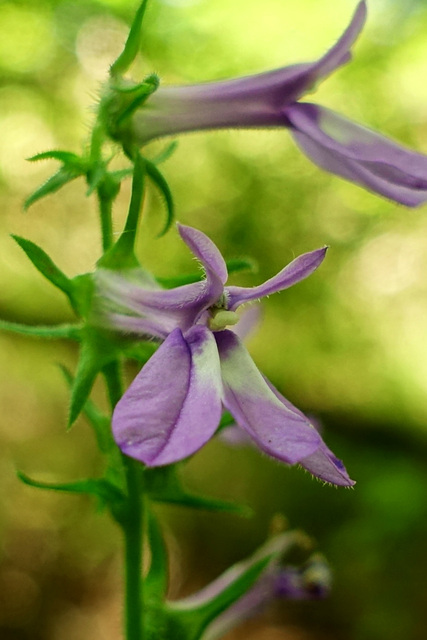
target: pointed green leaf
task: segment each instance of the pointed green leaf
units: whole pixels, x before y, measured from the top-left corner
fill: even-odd
[[[252,510],[245,506],[231,502],[215,499],[201,495],[197,495],[187,491],[182,485],[177,473],[176,467],[171,465],[167,467],[149,468],[144,468],[144,478],[145,488],[149,496],[153,501],[184,506],[199,509],[232,513],[244,517],[250,517],[252,514]]]
[[[88,399],[97,375],[105,365],[113,359],[116,355],[115,346],[104,336],[93,328],[86,327],[82,336],[82,342],[76,374],[72,385],[70,406],[68,424],[68,429],[73,424],[83,409]]]
[[[66,339],[79,340],[81,328],[81,326],[77,324],[67,324],[47,326],[37,326],[25,325],[0,319],[0,329],[23,335],[45,338],[58,339]]]
[[[84,170],[85,164],[84,160],[79,156],[71,152],[64,151],[58,150],[52,150],[40,153],[28,158],[28,161],[33,162],[48,159],[53,159],[57,160],[61,162],[65,165],[69,167],[73,167],[80,170]]]
[[[81,355],[71,393],[71,398],[68,421],[68,428],[71,427],[81,412],[90,394],[97,375],[99,371],[99,367],[95,361],[87,358],[82,354]]]
[[[140,49],[142,30],[142,24],[148,0],[143,0],[134,18],[126,43],[122,52],[110,68],[110,75],[112,76],[125,73],[129,68],[135,59]]]
[[[115,503],[123,499],[123,495],[119,489],[104,479],[90,479],[66,483],[54,483],[38,481],[32,479],[18,470],[17,474],[19,479],[25,484],[32,487],[47,490],[75,494],[85,494],[97,497],[103,502],[107,504],[111,503]]]
[[[250,507],[232,502],[215,499],[182,491],[179,491],[162,494],[153,494],[150,496],[153,501],[201,510],[217,512],[222,512],[236,515],[245,518],[251,518],[254,512]]]
[[[12,234],[13,238],[23,250],[36,268],[41,274],[55,286],[59,288],[63,292],[70,298],[72,298],[73,292],[72,282],[54,263],[44,250],[31,241]]]
[[[159,235],[162,236],[167,232],[171,225],[174,218],[174,206],[172,194],[166,180],[155,164],[147,160],[145,160],[147,174],[154,183],[161,193],[163,195],[166,207],[167,215],[167,219],[163,229]]]
[[[147,510],[148,528],[147,526],[148,535],[148,539],[151,556],[150,566],[144,582],[144,589],[151,598],[156,598],[162,600],[166,594],[168,578],[168,570],[167,551],[160,527],[153,513]]]
[[[88,398],[83,408],[83,412],[94,432],[97,442],[99,448],[102,453],[108,453],[116,448],[112,435],[110,419]],[[74,379],[72,375],[66,367],[60,365],[61,370],[70,388],[72,388],[74,383]]]
[[[28,209],[33,203],[49,194],[53,193],[57,191],[66,184],[77,178],[83,172],[75,170],[72,170],[66,167],[62,167],[59,171],[52,176],[29,196],[24,203],[24,208]]]

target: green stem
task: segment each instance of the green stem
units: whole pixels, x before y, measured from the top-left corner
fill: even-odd
[[[125,549],[125,620],[126,640],[143,640],[143,627],[142,623],[143,613],[142,565],[143,557],[143,548],[142,544],[143,532],[143,499],[141,495],[141,466],[138,462],[123,455],[123,462],[125,470],[128,494],[128,505],[127,516],[123,525],[123,529]]]
[[[98,197],[100,214],[101,222],[102,240],[103,252],[105,253],[111,246],[113,242],[112,212],[112,200],[106,198],[101,194],[98,188]]]
[[[125,640],[143,640],[143,586],[142,575],[143,553],[143,497],[141,493],[142,467],[140,463],[122,454],[122,460],[125,474],[127,490],[127,503],[120,524],[123,532],[125,552],[124,558],[125,566],[125,600],[124,604],[125,626]],[[118,362],[114,361],[107,365],[103,370],[107,385],[108,393],[112,409],[113,409],[122,395],[122,384]]]

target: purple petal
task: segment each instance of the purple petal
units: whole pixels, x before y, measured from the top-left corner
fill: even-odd
[[[307,457],[301,460],[299,464],[315,476],[324,481],[339,486],[353,486],[355,482],[351,480],[341,460],[335,457],[332,452],[321,439],[320,445],[316,451]],[[295,412],[304,418],[304,415],[295,407],[264,377],[267,384],[276,397],[290,410]],[[311,424],[315,424],[314,418]]]
[[[216,302],[222,293],[223,289],[222,284],[203,281],[181,286],[171,289],[150,289],[117,273],[105,270],[99,270],[96,275],[97,293],[100,303],[100,311],[104,306],[104,313],[107,319],[110,313],[110,325],[117,329],[127,331],[126,322],[120,323],[120,314],[121,310],[126,316],[130,314],[143,319],[154,325],[158,325],[158,331],[168,333],[178,327],[184,330],[189,329],[204,310]],[[141,323],[141,333],[145,333],[145,325]],[[117,326],[113,324],[115,313],[119,314],[116,318]],[[159,332],[152,333],[157,336]],[[136,328],[138,323],[133,323]]]
[[[113,434],[118,445],[124,453],[143,462],[149,466],[157,466],[169,464],[185,458],[194,453],[212,437],[218,425],[221,415],[221,383],[218,353],[213,335],[205,326],[195,326],[187,334],[185,339],[179,329],[174,330],[142,369],[117,405],[113,415]]]
[[[364,0],[358,3],[358,5],[349,25],[337,42],[315,65],[312,72],[313,76],[317,79],[323,78],[328,75],[338,67],[346,63],[351,58],[350,49],[358,37],[365,23],[367,15],[367,8]]]
[[[190,131],[224,128],[277,127],[283,126],[283,109],[312,88],[314,84],[348,61],[351,56],[349,50],[362,29],[366,16],[366,2],[360,2],[348,27],[334,46],[317,61],[310,63],[296,64],[261,74],[225,81],[186,86],[160,87],[136,113],[133,118],[133,133],[137,142],[143,144],[158,137]]]
[[[326,247],[304,254],[295,259],[275,276],[258,286],[250,288],[231,286],[226,288],[228,301],[228,308],[233,311],[240,305],[246,302],[252,301],[283,290],[292,286],[307,277],[316,270],[323,260],[326,254],[327,246]]]
[[[221,294],[222,292],[222,286],[228,280],[228,273],[226,264],[220,252],[214,243],[202,232],[194,228],[180,224],[177,227],[182,239],[187,245],[195,256],[200,260],[206,272],[206,276],[208,280],[220,281],[218,286]]]
[[[290,123],[293,136],[304,152],[319,166],[406,206],[416,206],[427,200],[427,157],[407,149],[369,129],[352,122],[328,109],[309,103],[301,103],[287,108],[285,113]]]
[[[337,459],[323,441],[314,453],[300,461],[299,464],[314,476],[326,482],[339,486],[353,486],[355,482],[351,480],[341,460]],[[218,439],[230,447],[236,447],[253,446],[255,443],[248,433],[237,424],[233,424],[219,432]],[[302,414],[288,401],[269,383],[270,388],[274,391],[276,391],[275,395],[283,400],[285,405],[291,410],[295,409],[301,416]]]
[[[318,448],[321,440],[319,435],[306,418],[287,408],[271,391],[244,346],[233,332],[225,330],[215,334],[220,355],[222,376],[224,388],[224,404],[236,420],[249,434],[264,452],[289,464],[293,464],[310,455]]]
[[[330,450],[323,441],[316,452],[301,460],[299,464],[313,475],[326,482],[339,486],[353,486],[355,482],[351,480],[342,461],[335,457],[331,450]]]
[[[103,326],[127,334],[133,334],[137,336],[152,337],[158,338],[162,340],[166,338],[176,327],[176,323],[170,322],[163,318],[150,318],[114,313],[106,312],[100,321]]]

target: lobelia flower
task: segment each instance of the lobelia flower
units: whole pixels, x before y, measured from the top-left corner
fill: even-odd
[[[335,458],[307,418],[280,394],[261,374],[237,335],[226,327],[237,324],[239,318],[235,310],[241,305],[288,288],[310,275],[325,258],[326,247],[301,255],[276,275],[262,284],[251,288],[225,285],[228,275],[224,260],[218,249],[208,237],[194,228],[178,225],[179,234],[205,269],[205,280],[167,290],[162,289],[146,276],[141,276],[141,285],[113,272],[101,269],[97,275],[97,290],[103,305],[101,321],[107,326],[119,331],[159,338],[165,340],[137,376],[115,408],[112,424],[114,438],[123,452],[149,466],[167,465],[190,456],[205,444],[216,432],[224,406],[263,452],[288,464],[298,463],[322,480],[338,485],[349,486],[353,484],[340,460]]]
[[[314,163],[327,170],[406,206],[417,206],[427,200],[427,157],[403,147],[364,127],[350,121],[328,109],[314,104],[297,102],[301,97],[312,90],[313,86],[351,59],[350,49],[360,33],[366,18],[366,5],[363,0],[358,5],[351,22],[336,44],[316,62],[297,64],[262,74],[226,81],[207,83],[198,85],[161,87],[150,96],[136,112],[130,124],[132,140],[142,145],[155,138],[191,131],[222,128],[287,127],[299,146]]]
[[[222,637],[229,631],[242,622],[264,611],[274,599],[302,600],[323,598],[329,594],[331,578],[327,563],[319,554],[313,555],[302,567],[282,566],[283,558],[295,544],[304,544],[304,536],[298,532],[288,532],[277,535],[266,543],[249,558],[235,565],[198,592],[184,599],[169,604],[170,608],[176,611],[201,608],[207,605],[259,561],[270,556],[271,559],[250,589],[209,624],[201,636],[201,640],[215,640]]]

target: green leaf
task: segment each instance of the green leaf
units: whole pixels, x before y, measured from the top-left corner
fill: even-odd
[[[250,517],[253,511],[248,507],[231,502],[216,499],[188,492],[182,485],[177,473],[175,466],[171,465],[167,467],[151,468],[144,468],[144,481],[146,490],[149,496],[153,501],[158,502],[179,505],[199,509],[231,513],[244,517]]]
[[[44,250],[31,241],[12,234],[13,238],[26,254],[38,271],[48,280],[68,296],[72,301],[73,297],[73,287],[72,282],[54,263]]]
[[[149,545],[151,556],[150,566],[144,582],[144,589],[150,598],[156,598],[162,600],[166,594],[168,578],[168,570],[167,551],[160,527],[154,515],[151,511],[147,510],[148,527],[147,528]]]
[[[18,471],[17,476],[23,483],[29,486],[46,490],[75,494],[84,494],[94,496],[100,499],[103,504],[113,504],[123,500],[124,496],[119,489],[104,479],[89,479],[66,483],[54,483],[38,481],[32,479],[24,473]]]
[[[66,339],[79,340],[80,336],[81,326],[77,324],[67,324],[47,326],[37,326],[25,325],[0,319],[0,329],[23,335],[45,338],[58,339]]]
[[[164,227],[159,236],[164,235],[170,227],[174,218],[174,206],[172,194],[166,180],[154,163],[147,160],[145,160],[146,170],[147,174],[161,193],[165,202],[167,214],[167,219]]]
[[[24,208],[27,209],[34,203],[45,196],[57,191],[66,184],[70,182],[82,174],[82,172],[73,170],[63,166],[59,171],[52,176],[29,196],[24,203]]]
[[[99,366],[94,358],[87,354],[87,351],[82,350],[76,374],[71,393],[71,398],[68,421],[68,428],[70,428],[78,417],[87,401],[99,370]]]
[[[110,68],[110,75],[112,76],[125,73],[129,68],[135,59],[140,49],[142,30],[142,24],[148,0],[143,0],[134,18],[126,43],[122,52]]]
[[[116,449],[111,430],[111,423],[110,418],[101,411],[99,409],[89,398],[84,405],[83,412],[94,432],[98,446],[101,452],[107,454]],[[70,388],[72,388],[74,383],[74,379],[72,375],[66,367],[60,365],[61,370]]]
[[[48,159],[53,159],[57,160],[61,162],[69,167],[73,167],[78,170],[83,171],[85,170],[86,164],[82,158],[76,154],[70,152],[58,150],[51,150],[44,152],[40,153],[28,158],[28,161],[33,162]]]
[[[105,335],[90,327],[86,327],[82,333],[82,342],[76,374],[72,384],[68,426],[69,429],[77,418],[85,406],[88,399],[97,375],[105,365],[112,361],[116,355],[116,346],[111,343]]]

